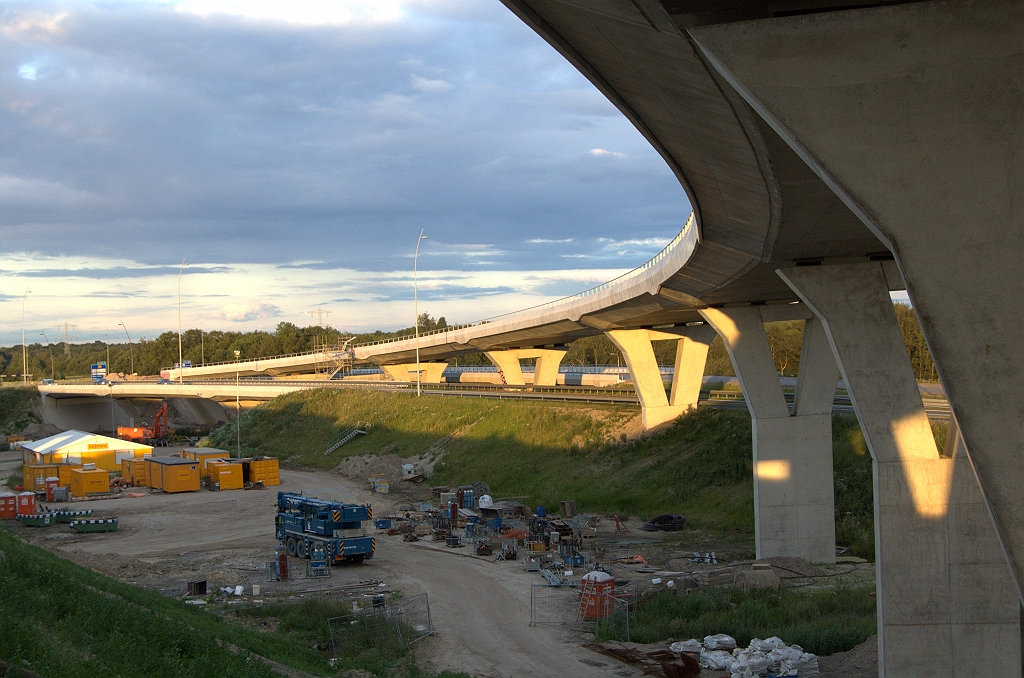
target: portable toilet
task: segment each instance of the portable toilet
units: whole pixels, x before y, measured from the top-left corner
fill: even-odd
[[[581,595],[580,610],[582,618],[586,620],[597,620],[609,617],[614,613],[614,596],[615,583],[614,578],[605,572],[593,571],[581,577]]]
[[[219,490],[229,490],[242,489],[244,485],[243,478],[243,466],[241,462],[237,461],[231,461],[221,460],[207,462],[208,483],[219,483]]]
[[[34,492],[25,491],[20,493],[16,496],[16,516],[25,515],[34,515],[36,512],[36,496]]]
[[[58,476],[52,476],[45,479],[45,488],[47,501],[54,502],[54,489],[60,485]]]
[[[72,496],[81,498],[90,495],[109,493],[109,475],[107,471],[103,469],[87,469],[84,468],[72,470],[70,487]]]
[[[0,493],[0,520],[14,520],[17,516],[17,495],[9,492]]]

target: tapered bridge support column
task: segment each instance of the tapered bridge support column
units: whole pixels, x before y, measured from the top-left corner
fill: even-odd
[[[835,538],[832,427],[831,414],[838,374],[823,327],[817,320],[806,320],[793,413],[787,406],[765,331],[760,306],[706,310],[701,313],[723,338],[742,388],[752,419],[756,552],[758,558],[781,556],[798,557],[814,562],[835,563]]]
[[[714,330],[705,324],[662,330],[612,330],[605,333],[623,354],[641,404],[643,427],[649,429],[674,419],[697,405],[709,347],[714,337]],[[677,340],[674,375],[672,380],[671,397],[667,396],[664,384],[651,342],[655,340]]]
[[[391,379],[403,382],[416,383],[416,376],[417,364],[412,362],[407,364],[384,365],[380,366]],[[420,384],[437,384],[441,382],[443,372],[448,366],[447,362],[437,363],[420,362]]]
[[[534,358],[536,363],[532,385],[541,386],[556,386],[559,366],[567,351],[563,349],[509,349],[485,352],[486,357],[497,367],[504,380],[505,384],[513,386],[525,385],[526,381],[522,369],[520,360]]]
[[[915,676],[962,677],[977,675],[977,649],[984,648],[986,677],[1016,677],[1020,672],[1019,608],[1014,585],[987,512],[982,510],[980,490],[969,466],[938,454],[880,265],[873,264],[852,265],[792,268],[779,273],[821,320],[853,402],[873,460],[879,654],[880,676]],[[954,441],[953,447],[962,463],[966,451]]]

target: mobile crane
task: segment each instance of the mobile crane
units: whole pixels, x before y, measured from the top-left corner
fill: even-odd
[[[293,493],[279,492],[277,496],[276,536],[291,557],[310,558],[314,550],[322,549],[328,560],[335,564],[346,562],[361,563],[367,558],[372,558],[375,551],[375,539],[362,529],[361,521],[373,519],[371,506],[328,501]]]

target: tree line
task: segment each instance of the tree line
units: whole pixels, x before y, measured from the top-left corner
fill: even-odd
[[[349,339],[354,344],[412,335],[415,327],[353,334],[331,327],[312,326],[301,327],[283,321],[272,331],[231,332],[191,329],[181,333],[182,359],[196,365],[233,361],[236,349],[243,359],[261,358],[314,350],[323,345],[332,346]],[[108,345],[100,341],[79,344],[31,344],[27,346],[27,373],[35,380],[45,378],[66,379],[88,377],[91,364],[107,361]],[[126,342],[109,344],[109,372],[117,373],[145,375],[154,375],[178,362],[178,336],[176,332],[165,332],[154,339],[143,339],[130,345]],[[794,376],[798,373],[804,321],[766,323],[766,334],[779,375]],[[935,367],[914,312],[907,304],[897,303],[894,309],[916,377],[922,381],[937,381]],[[605,335],[598,335],[571,342],[563,365],[626,365],[622,355]],[[734,377],[733,368],[723,341],[717,336],[710,347],[705,374]],[[0,348],[0,375],[20,379],[23,371],[21,345]],[[653,345],[659,364],[674,365],[675,341],[656,341]],[[423,313],[419,318],[419,332],[424,333],[448,327],[447,319]],[[452,364],[490,366],[484,353],[473,353],[452,358]]]

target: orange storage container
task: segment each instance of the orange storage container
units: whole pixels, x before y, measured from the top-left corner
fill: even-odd
[[[103,494],[109,493],[109,474],[106,470],[100,469],[75,469],[71,471],[71,494],[75,497],[85,497],[90,495]]]
[[[36,512],[36,493],[27,491],[19,493],[16,497],[16,515],[34,515]]]
[[[178,454],[183,458],[198,461],[200,464],[200,474],[204,478],[210,474],[207,468],[207,463],[211,461],[224,460],[231,458],[231,453],[225,450],[214,448],[183,448]]]
[[[253,483],[262,482],[264,486],[273,486],[280,485],[280,480],[279,461],[273,458],[263,457],[243,460],[243,478],[245,482]]]
[[[130,480],[132,484],[137,487],[144,487],[149,486],[149,459],[144,459],[126,458],[121,461],[122,467],[122,478]]]
[[[171,493],[177,492],[198,491],[200,487],[200,463],[194,460],[183,459],[178,457],[161,457],[149,459],[150,486]]]
[[[235,461],[211,461],[207,463],[207,470],[210,483],[219,483],[219,490],[227,490],[242,489],[244,485],[243,478],[243,467],[241,462]]]
[[[16,519],[17,514],[17,496],[13,493],[0,493],[0,520]]]

